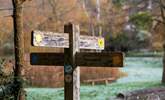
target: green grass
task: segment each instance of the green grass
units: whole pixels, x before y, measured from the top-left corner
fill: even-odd
[[[130,51],[132,52],[127,52],[126,55],[128,57],[162,57],[163,56],[163,52],[134,52]]]
[[[158,87],[165,86],[158,82],[133,82],[131,83],[127,83],[121,84],[123,83],[115,84],[117,83],[107,85],[103,85],[89,86],[81,86],[81,97],[80,95],[81,100],[109,100],[110,97],[113,97],[120,92],[129,91],[140,89],[156,87]],[[54,89],[50,88],[27,88],[27,100],[64,100],[64,89],[62,88]]]

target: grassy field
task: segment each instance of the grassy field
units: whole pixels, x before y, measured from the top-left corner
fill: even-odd
[[[81,86],[81,97],[80,95],[81,100],[109,100],[110,97],[114,97],[117,93],[125,91],[129,91],[133,90],[146,88],[157,87],[164,86],[159,82],[132,82],[130,83],[122,83],[124,84],[117,83],[106,85],[89,86]],[[41,88],[28,88],[27,91],[27,100],[64,100],[64,89],[62,88],[57,89]]]
[[[127,57],[125,60],[125,67],[120,69],[123,70],[121,71],[128,73],[128,76],[126,77],[121,78],[114,83],[107,85],[86,86],[81,85],[81,100],[111,100],[110,97],[112,97],[116,96],[117,93],[125,91],[129,91],[134,90],[146,88],[159,87],[164,85],[161,84],[162,70],[162,58],[160,57]],[[50,88],[28,88],[26,89],[27,93],[27,100],[64,100],[64,89],[62,88],[58,88],[54,89]]]

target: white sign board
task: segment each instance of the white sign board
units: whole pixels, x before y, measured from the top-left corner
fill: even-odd
[[[49,47],[56,47],[65,48],[69,48],[69,34],[67,33],[58,33],[38,31],[33,31],[32,37],[33,35],[32,42],[34,46]],[[103,50],[104,48],[104,39],[103,37],[99,37],[91,36],[80,35],[79,44],[79,48],[82,49],[92,49]]]

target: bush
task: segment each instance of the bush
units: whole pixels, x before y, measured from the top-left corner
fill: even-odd
[[[8,43],[7,43],[3,45],[3,51],[5,56],[10,56],[14,54],[14,46],[12,44]]]
[[[135,25],[136,25],[137,28],[141,30],[148,30],[149,29],[151,24],[152,24],[152,17],[150,13],[148,12],[141,12],[134,14],[131,16],[130,17],[130,21]]]
[[[149,38],[151,37],[146,37],[143,39],[142,40],[141,35],[138,35],[141,33],[136,32],[136,34],[131,35],[127,33],[120,33],[120,35],[119,35],[115,38],[110,37],[110,39],[106,41],[106,46],[105,50],[108,51],[120,51],[125,52],[137,50],[144,49],[148,48],[150,45],[150,43]]]

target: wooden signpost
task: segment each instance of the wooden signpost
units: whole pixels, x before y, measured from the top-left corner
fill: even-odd
[[[45,32],[37,31],[33,31],[32,37],[33,37],[32,45],[34,46],[49,47],[54,47],[69,48],[69,35],[68,33],[64,33],[60,34],[62,33]],[[104,48],[104,38],[102,37],[89,36],[83,35],[81,35],[76,38],[79,39],[79,49],[92,49],[103,50]]]
[[[32,44],[33,46],[37,46],[38,48],[47,47],[58,47],[65,48],[63,53],[40,53],[40,51],[36,52],[32,52],[30,55],[30,61],[31,65],[57,65],[64,66],[64,70],[65,94],[65,100],[80,100],[79,96],[80,82],[80,77],[79,66],[87,67],[91,66],[96,67],[96,66],[103,67],[122,67],[123,65],[123,54],[119,52],[103,53],[89,53],[79,52],[79,49],[92,49],[103,50],[104,48],[104,38],[100,37],[83,36],[79,35],[80,33],[79,26],[74,25],[70,23],[64,26],[64,33],[40,32],[42,31],[33,31],[32,36]]]

